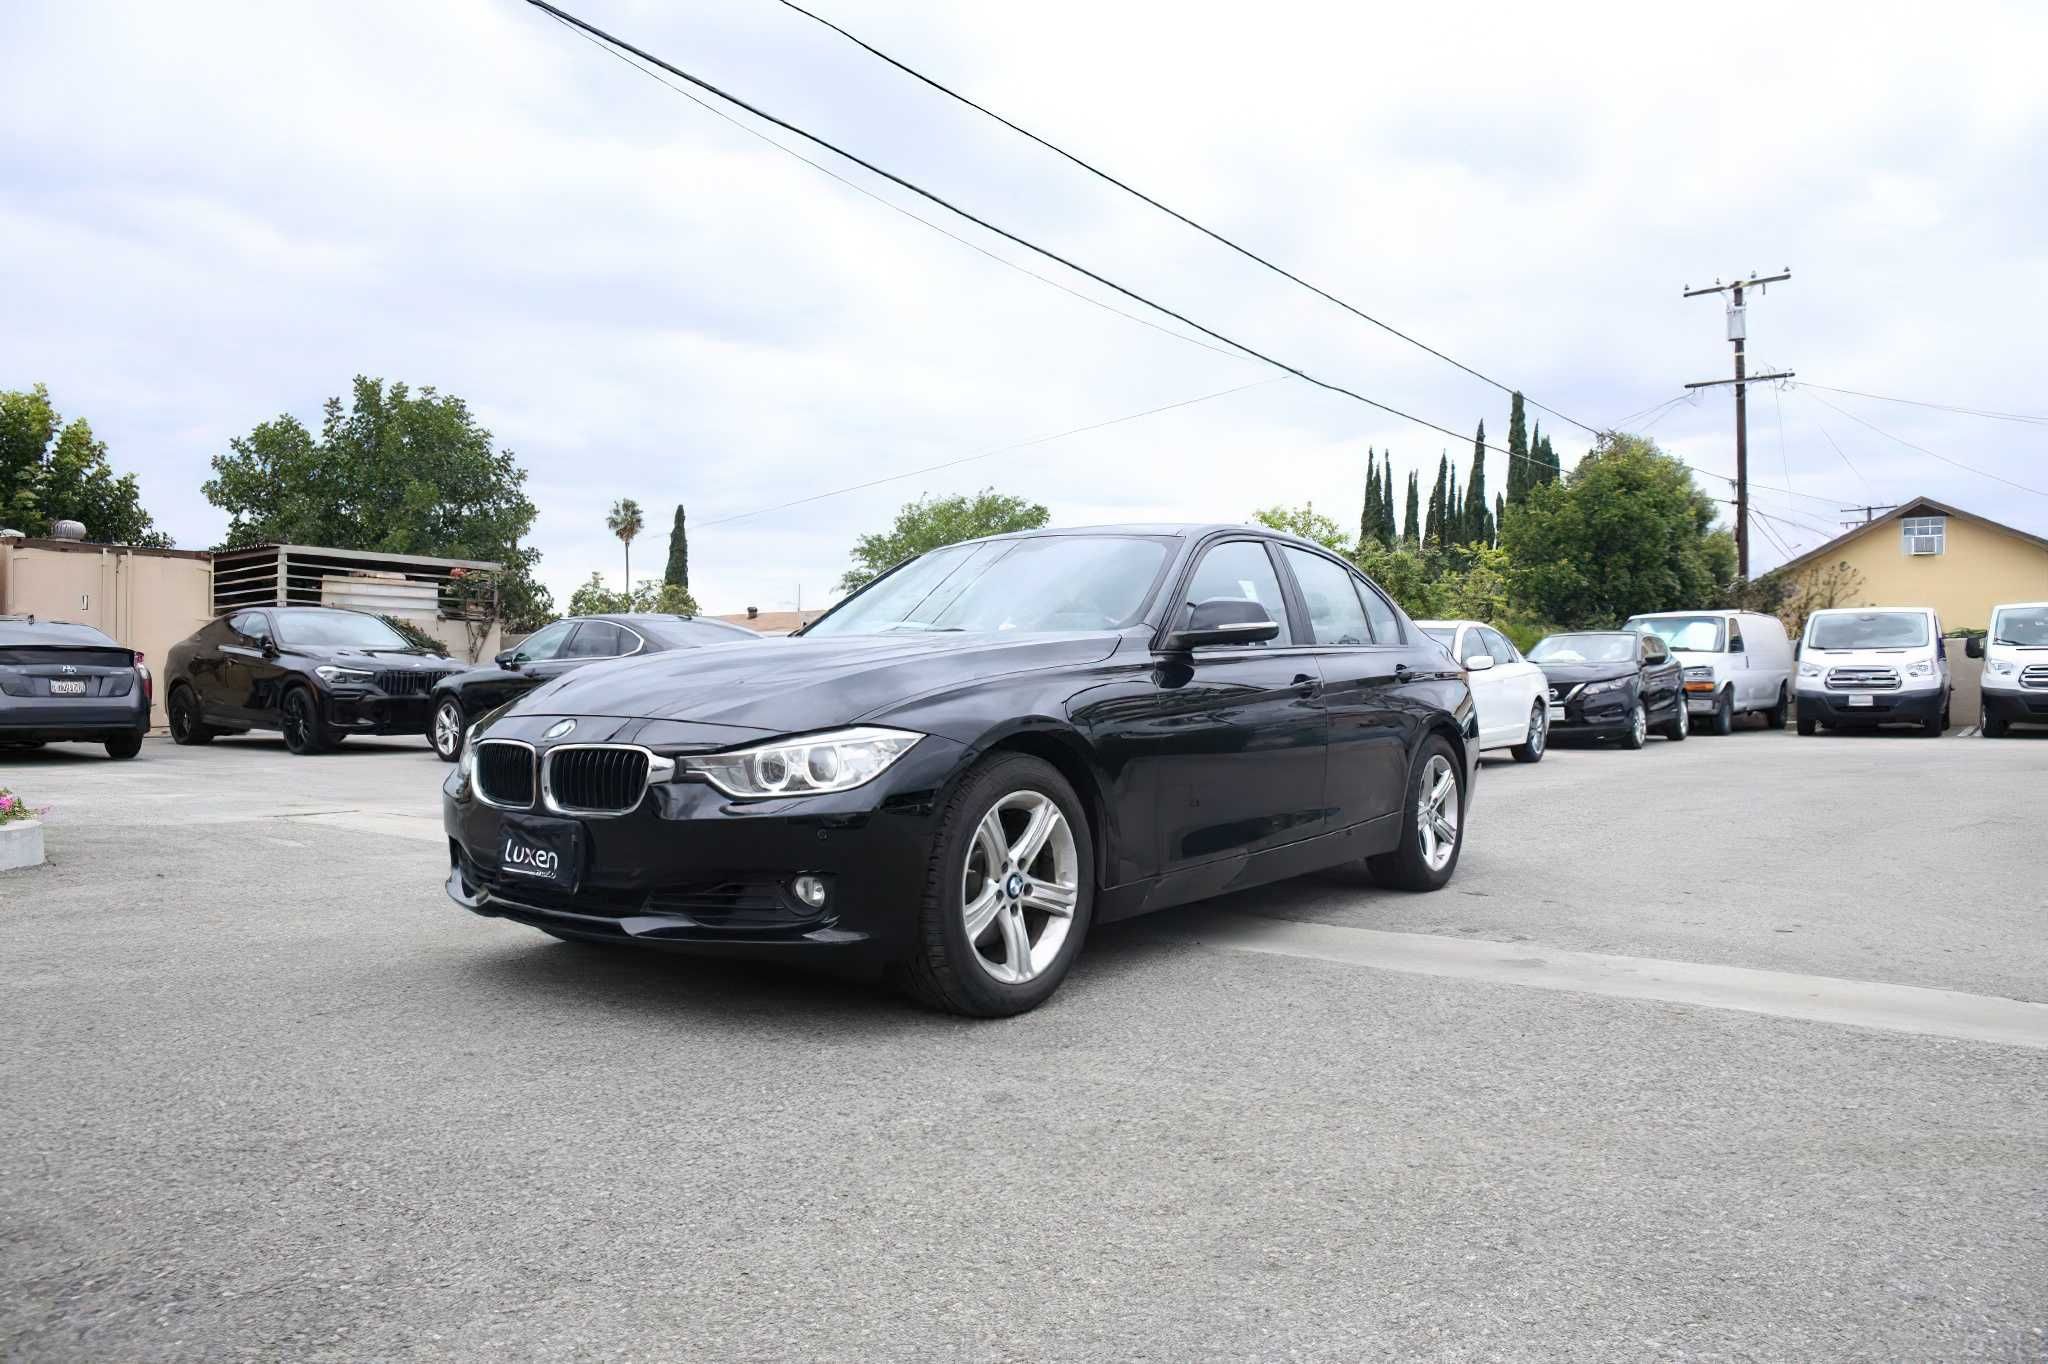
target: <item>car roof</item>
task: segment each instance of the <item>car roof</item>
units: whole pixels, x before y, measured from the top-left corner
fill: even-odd
[[[1258,524],[1227,522],[1204,523],[1111,523],[1094,525],[1049,527],[993,535],[959,543],[968,543],[1064,536],[1117,536],[1194,539],[1225,533],[1248,534],[1341,557],[1339,553],[1308,539]]]
[[[1934,608],[1922,606],[1902,606],[1866,605],[1853,607],[1822,608],[1811,613],[1815,616],[1826,614],[1917,613],[1933,616],[1935,612]]]
[[[114,640],[94,627],[67,621],[40,620],[29,617],[16,619],[0,618],[0,644],[40,644],[61,643],[95,645],[115,645]]]

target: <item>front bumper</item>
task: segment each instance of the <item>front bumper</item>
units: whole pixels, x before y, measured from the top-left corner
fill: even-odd
[[[1551,712],[1550,732],[1555,735],[1619,735],[1630,731],[1637,694],[1633,687],[1588,696],[1583,692],[1575,693],[1563,704],[1561,717],[1554,706]]]
[[[1947,703],[1947,689],[1936,687],[1927,689],[1863,693],[1801,689],[1796,695],[1799,715],[1826,725],[1841,727],[1875,726],[1890,723],[1922,723],[1943,713]],[[1872,696],[1869,706],[1851,706],[1848,698],[1862,694]]]
[[[327,724],[337,732],[376,735],[407,734],[420,735],[426,732],[432,701],[430,695],[390,696],[370,688],[337,688],[326,692],[323,709]]]
[[[2035,724],[2048,725],[2048,691],[2037,689],[1997,689],[1985,687],[1979,692],[1983,712],[2008,723]]]
[[[84,698],[0,697],[0,742],[99,742],[146,734],[148,727],[148,704],[138,689],[129,698]]]
[[[791,799],[738,802],[697,779],[655,785],[626,816],[581,819],[581,863],[574,891],[558,891],[499,871],[504,811],[476,799],[457,770],[444,784],[444,827],[449,839],[448,895],[467,910],[573,935],[665,947],[772,955],[816,951],[839,957],[895,958],[913,943],[946,788],[963,763],[964,746],[929,734],[877,779],[851,792]],[[825,906],[814,910],[796,898],[789,883],[800,874],[821,878],[829,889]]]

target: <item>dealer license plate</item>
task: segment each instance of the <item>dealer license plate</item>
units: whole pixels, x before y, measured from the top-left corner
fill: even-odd
[[[1554,721],[1565,719],[1566,713],[1564,705],[1549,705],[1549,718]]]
[[[1851,694],[1846,699],[1846,705],[1851,708],[1865,708],[1874,707],[1876,699],[1873,695],[1865,694]]]
[[[500,825],[497,854],[500,873],[503,877],[539,883],[558,890],[574,890],[579,876],[582,826],[574,821],[507,814]]]
[[[52,695],[77,695],[81,696],[86,694],[86,683],[82,680],[55,680],[50,683],[50,690]]]

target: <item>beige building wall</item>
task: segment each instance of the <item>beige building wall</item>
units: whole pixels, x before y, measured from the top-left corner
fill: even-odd
[[[1880,524],[1831,550],[1800,577],[1807,578],[1845,560],[1861,575],[1861,585],[1838,605],[1926,606],[1935,609],[1945,630],[1987,628],[1992,606],[2011,601],[2048,600],[2048,548],[1971,518],[1947,516],[1943,554],[1911,557],[1906,552],[1899,523]]]

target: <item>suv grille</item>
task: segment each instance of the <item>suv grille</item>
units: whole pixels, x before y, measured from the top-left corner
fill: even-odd
[[[375,682],[379,689],[392,696],[415,696],[428,694],[443,678],[451,675],[446,671],[406,670],[386,670],[376,673]]]
[[[2031,689],[2048,689],[2048,664],[2036,664],[2029,666],[2022,671],[2020,679],[2022,686]]]
[[[475,777],[478,792],[488,803],[527,809],[534,803],[534,752],[525,746],[502,741],[482,740],[476,746]]]
[[[1900,686],[1900,678],[1896,669],[1889,667],[1855,666],[1844,666],[1831,669],[1827,678],[1827,688],[1835,690],[1897,690]]]
[[[625,813],[637,807],[648,785],[649,763],[647,754],[637,748],[592,746],[555,749],[547,755],[547,792],[552,803],[560,809],[599,813]]]

